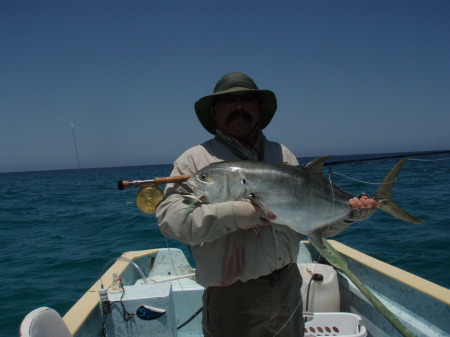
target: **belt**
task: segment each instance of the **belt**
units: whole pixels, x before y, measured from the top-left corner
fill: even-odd
[[[264,279],[273,281],[277,281],[281,276],[281,274],[291,266],[291,264],[287,264],[281,268],[275,270],[270,274],[261,276],[257,279]]]

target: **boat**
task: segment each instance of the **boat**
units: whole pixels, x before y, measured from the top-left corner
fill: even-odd
[[[117,259],[101,277],[75,304],[63,317],[50,308],[45,307],[34,310],[26,316],[21,325],[20,334],[24,337],[70,336],[79,337],[108,336],[134,337],[143,336],[202,336],[201,313],[203,288],[195,280],[195,269],[191,266],[182,250],[173,248],[162,248],[127,252]],[[308,241],[301,241],[297,264],[303,277],[302,293],[305,322],[305,336],[395,337],[402,335],[364,295],[346,275],[330,266]],[[376,259],[334,240],[329,240],[330,245],[343,256],[351,270],[382,303],[391,311],[414,337],[435,337],[450,336],[450,290]]]

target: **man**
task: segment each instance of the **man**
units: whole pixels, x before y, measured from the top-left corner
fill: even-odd
[[[182,196],[193,192],[187,184],[168,184],[165,191],[165,199],[157,209],[157,216],[161,231],[165,236],[176,239],[191,246],[196,266],[196,281],[206,288],[203,298],[203,331],[206,336],[303,336],[304,322],[302,317],[301,278],[296,263],[300,242],[302,235],[283,225],[271,224],[263,211],[246,201],[231,201],[214,204],[200,204],[187,214],[186,210],[190,201]],[[276,94],[269,90],[259,90],[254,81],[243,73],[228,73],[217,82],[213,94],[203,97],[194,104],[197,116],[205,129],[216,137],[188,150],[175,161],[171,175],[192,174],[211,163],[229,160],[258,160],[298,165],[295,155],[284,146],[267,140],[262,131],[270,122],[277,108]],[[350,201],[353,208],[357,209],[359,220],[370,214],[376,206],[375,200],[364,197]]]

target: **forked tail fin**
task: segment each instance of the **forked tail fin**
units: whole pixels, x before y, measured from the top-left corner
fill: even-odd
[[[374,198],[379,204],[379,208],[395,217],[407,222],[417,224],[425,222],[412,216],[395,204],[391,199],[391,190],[400,171],[405,162],[410,159],[406,158],[397,163],[395,167],[388,174],[383,181],[375,195]]]

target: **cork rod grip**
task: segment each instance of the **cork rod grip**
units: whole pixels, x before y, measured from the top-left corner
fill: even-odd
[[[158,177],[154,179],[156,185],[158,185],[170,183],[181,183],[187,180],[193,176],[191,175],[177,175],[179,176],[165,177]]]

